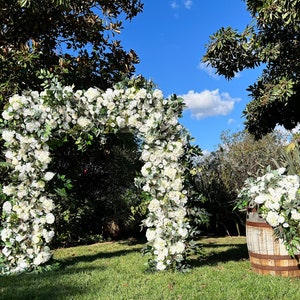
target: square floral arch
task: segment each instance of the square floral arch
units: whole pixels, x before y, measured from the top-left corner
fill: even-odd
[[[96,88],[90,88],[85,91],[80,90],[74,91],[72,86],[61,86],[56,80],[42,92],[33,91],[12,96],[2,115],[5,123],[2,135],[6,147],[5,156],[12,166],[9,184],[3,186],[3,191],[8,200],[4,202],[2,219],[0,265],[2,274],[6,274],[34,270],[47,263],[52,256],[49,245],[54,234],[53,227],[55,220],[54,212],[55,208],[54,203],[46,189],[47,183],[56,175],[47,168],[51,160],[50,141],[68,135],[74,138],[78,144],[84,145],[87,136],[92,135],[103,138],[105,133],[128,129],[138,135],[143,141],[141,158],[144,164],[141,170],[143,190],[149,193],[151,197],[148,216],[144,223],[147,228],[146,235],[151,255],[150,262],[155,269],[162,270],[171,268],[183,261],[190,229],[186,216],[187,192],[184,188],[184,176],[185,169],[181,161],[188,138],[177,119],[182,110],[182,102],[175,97],[165,100],[161,91],[153,88],[153,84],[145,83],[140,88],[120,83],[103,92]]]

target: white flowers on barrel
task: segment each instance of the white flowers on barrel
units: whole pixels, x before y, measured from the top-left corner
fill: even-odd
[[[142,188],[151,198],[148,217],[143,224],[148,227],[147,233],[148,245],[153,258],[151,262],[157,270],[164,270],[182,261],[186,248],[186,241],[189,235],[189,225],[186,219],[186,211],[187,193],[184,189],[184,177],[185,167],[180,163],[188,137],[178,121],[178,116],[182,109],[182,101],[174,97],[164,100],[162,92],[145,83],[145,88],[128,87],[121,84],[102,92],[96,88],[91,88],[86,91],[74,91],[72,86],[62,87],[58,84],[39,93],[35,91],[21,95],[15,95],[9,99],[9,104],[2,114],[6,127],[1,134],[6,146],[5,157],[12,166],[10,181],[2,190],[8,199],[3,205],[3,220],[1,234],[2,247],[0,256],[1,264],[1,273],[14,273],[33,269],[48,262],[52,256],[49,245],[54,235],[53,226],[55,219],[55,206],[46,188],[55,175],[48,167],[51,160],[51,150],[48,143],[51,139],[67,134],[74,138],[79,146],[84,146],[88,133],[105,141],[105,133],[126,128],[136,133],[144,141],[141,158],[145,163],[142,169]]]
[[[280,168],[276,170],[267,172],[266,174],[260,177],[247,179],[245,185],[239,195],[240,200],[251,209],[257,209],[260,216],[265,219],[268,224],[273,227],[275,235],[282,240],[288,251],[292,256],[299,253],[300,247],[300,194],[299,190],[300,184],[300,180],[298,175],[285,175],[285,168]]]

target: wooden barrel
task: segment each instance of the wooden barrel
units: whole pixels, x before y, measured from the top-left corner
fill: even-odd
[[[246,236],[250,262],[254,273],[276,275],[287,277],[300,277],[299,255],[293,258],[289,255],[283,243],[280,241],[274,238],[274,233],[272,227],[266,223],[263,219],[259,217],[257,212],[250,212],[247,214],[246,227]]]

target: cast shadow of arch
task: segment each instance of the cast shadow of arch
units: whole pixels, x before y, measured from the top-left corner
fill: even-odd
[[[82,255],[70,256],[65,259],[58,259],[54,261],[60,263],[60,267],[56,270],[49,271],[38,274],[34,273],[27,273],[16,275],[2,277],[0,283],[0,299],[10,300],[33,300],[31,299],[58,300],[80,296],[84,298],[84,295],[89,292],[84,281],[75,286],[73,282],[68,280],[68,277],[75,274],[81,274],[87,277],[92,277],[94,271],[103,271],[107,269],[107,264],[98,264],[96,266],[89,264],[97,260],[106,259],[117,257],[125,256],[131,253],[140,253],[144,244],[142,242],[130,241],[118,242],[124,245],[133,246],[132,248],[107,252],[95,249],[95,253]],[[107,279],[101,279],[97,278],[99,286],[105,285]]]
[[[103,259],[107,259],[120,256],[124,256],[131,253],[138,253],[142,255],[141,252],[144,244],[140,243],[136,243],[134,244],[128,243],[128,245],[134,245],[134,248],[130,249],[122,250],[118,250],[106,252],[102,252],[98,250],[97,249],[96,253],[90,254],[71,256],[65,259],[57,260],[61,266],[61,268],[65,268],[79,263],[85,263],[93,262],[96,260]]]
[[[247,247],[247,243],[243,244],[206,244],[202,245],[203,250],[210,248],[209,253],[204,255],[200,255],[196,257],[192,257],[188,260],[191,267],[214,266],[220,263],[225,263],[231,261],[237,261],[235,262],[249,260],[248,250]],[[223,247],[230,247],[229,249],[223,250],[217,250]]]
[[[39,299],[50,300],[73,299],[73,297],[84,296],[87,292],[85,284],[81,283],[75,286],[72,281],[68,280],[68,277],[78,273],[92,276],[92,273],[96,270],[105,270],[106,266],[95,267],[85,266],[78,268],[79,267],[56,271],[50,271],[38,274],[36,273],[27,273],[2,277],[0,287],[0,299],[10,300],[26,300]],[[98,280],[99,285],[105,285],[105,279]]]

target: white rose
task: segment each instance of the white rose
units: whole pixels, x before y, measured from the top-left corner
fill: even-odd
[[[143,161],[148,161],[148,160],[150,157],[150,152],[148,150],[144,150],[142,153],[141,158]]]
[[[180,228],[179,227],[178,232],[183,238],[187,237],[188,233],[188,230],[185,228]]]
[[[43,236],[47,244],[48,243],[52,240],[52,239],[54,236],[54,231],[48,231],[45,229],[43,229]]]
[[[32,110],[28,109],[24,109],[23,114],[25,116],[33,116],[34,112]]]
[[[63,89],[63,93],[66,94],[73,93],[73,86],[65,86]],[[83,91],[76,91],[77,95],[81,92]]]
[[[296,211],[298,210],[293,209],[291,212],[291,218],[294,220],[300,220],[300,212]]]
[[[83,92],[82,90],[77,90],[74,94],[75,98],[80,98],[82,96]]]
[[[154,212],[158,210],[160,208],[160,204],[159,200],[155,199],[152,199],[149,204],[148,207],[148,208],[150,212]]]
[[[33,91],[29,94],[33,97],[32,98],[38,99],[36,98],[39,98],[39,92],[37,91]]]
[[[26,130],[29,132],[33,132],[37,130],[39,126],[40,125],[36,122],[29,122],[27,123],[26,124]]]
[[[100,94],[100,92],[95,88],[89,88],[84,94],[84,96],[88,98],[88,99],[90,103],[93,99],[97,98]]]
[[[88,118],[84,117],[79,117],[77,121],[77,123],[80,127],[84,128],[91,124],[91,122]]]
[[[170,247],[170,250],[171,254],[179,253],[183,253],[185,249],[185,244],[182,242],[180,241]]]
[[[16,237],[16,241],[19,242],[25,239],[25,236],[20,234],[17,234]]]
[[[14,119],[13,118],[13,117],[9,112],[5,110],[5,111],[2,112],[2,115],[3,119],[8,120]]]
[[[166,269],[166,265],[161,261],[160,260],[157,264],[156,268],[158,269],[156,270],[165,270]]]
[[[146,98],[147,94],[147,90],[143,88],[139,90],[135,97],[137,98],[135,99],[142,99]]]
[[[4,241],[9,238],[10,238],[10,237],[12,234],[12,230],[7,228],[3,228],[5,229],[2,229],[1,233],[1,237],[2,241]]]
[[[55,220],[55,218],[53,214],[52,213],[48,213],[46,216],[46,223],[51,224],[53,224]]]
[[[115,107],[115,103],[111,102],[110,101],[107,105],[108,110],[112,111]]]
[[[281,216],[280,216],[275,212],[270,211],[270,213],[269,211],[266,217],[266,221],[271,225],[269,226],[275,227],[279,225],[279,224],[284,222],[284,218]]]
[[[15,188],[9,185],[7,186],[3,186],[2,191],[2,192],[8,196],[12,195],[15,191]]]
[[[18,265],[18,270],[23,271],[27,269],[28,267],[29,269],[29,265],[27,261],[22,258],[20,258],[17,263]]]
[[[32,258],[32,256],[34,252],[32,248],[27,248],[26,251],[29,257]]]
[[[149,174],[150,173],[149,169],[151,169],[152,165],[150,162],[146,162],[146,164],[141,168],[141,172],[144,177],[147,177]]]
[[[39,253],[35,258],[33,261],[34,266],[35,265],[39,265],[43,263],[44,261],[43,254],[41,253]]]
[[[154,229],[150,229],[148,228],[146,232],[146,237],[148,241],[153,241],[155,239],[156,235],[156,233]]]
[[[163,99],[163,94],[161,90],[155,89],[153,93],[153,97],[157,99]]]
[[[44,164],[48,164],[51,160],[49,151],[39,150],[35,150],[35,158],[39,161]]]
[[[135,108],[136,106],[137,108],[137,101],[135,100],[133,100],[129,102],[128,106],[129,110],[131,110]]]
[[[165,246],[165,248],[161,249],[158,251],[157,252],[157,260],[161,261],[165,259],[168,255],[168,250]]]
[[[7,202],[4,202],[3,207],[3,212],[8,213],[10,213],[12,209],[12,206],[10,202],[9,201],[5,201]]]
[[[153,245],[154,248],[157,249],[161,249],[165,247],[166,245],[166,241],[159,237],[155,239]]]
[[[10,255],[11,251],[9,248],[5,247],[2,249],[2,253],[7,257]]]
[[[254,201],[258,204],[262,204],[263,203],[267,200],[268,200],[268,196],[265,194],[262,193],[260,194],[256,197],[255,197]]]
[[[54,177],[55,173],[51,172],[46,172],[43,178],[44,178],[45,181],[49,181]]]
[[[38,244],[40,241],[40,237],[37,235],[33,235],[32,238],[32,243],[34,244]]]
[[[172,180],[174,180],[176,176],[177,170],[171,167],[165,167],[164,171],[164,175],[168,177]]]
[[[2,135],[2,137],[6,142],[11,143],[14,137],[15,133],[14,131],[7,130],[3,130]]]
[[[119,116],[117,116],[116,121],[118,125],[119,128],[124,128],[126,124],[125,121],[125,119],[124,119]]]
[[[12,160],[15,156],[16,154],[13,152],[9,150],[5,152],[5,157],[10,160]]]
[[[54,209],[54,202],[50,199],[45,198],[47,197],[41,197],[40,200],[42,203],[42,205],[45,210],[46,211],[50,211]]]
[[[278,211],[280,209],[280,205],[279,202],[274,202],[270,200],[269,200],[265,202],[265,207],[269,209],[275,211],[273,210]]]

